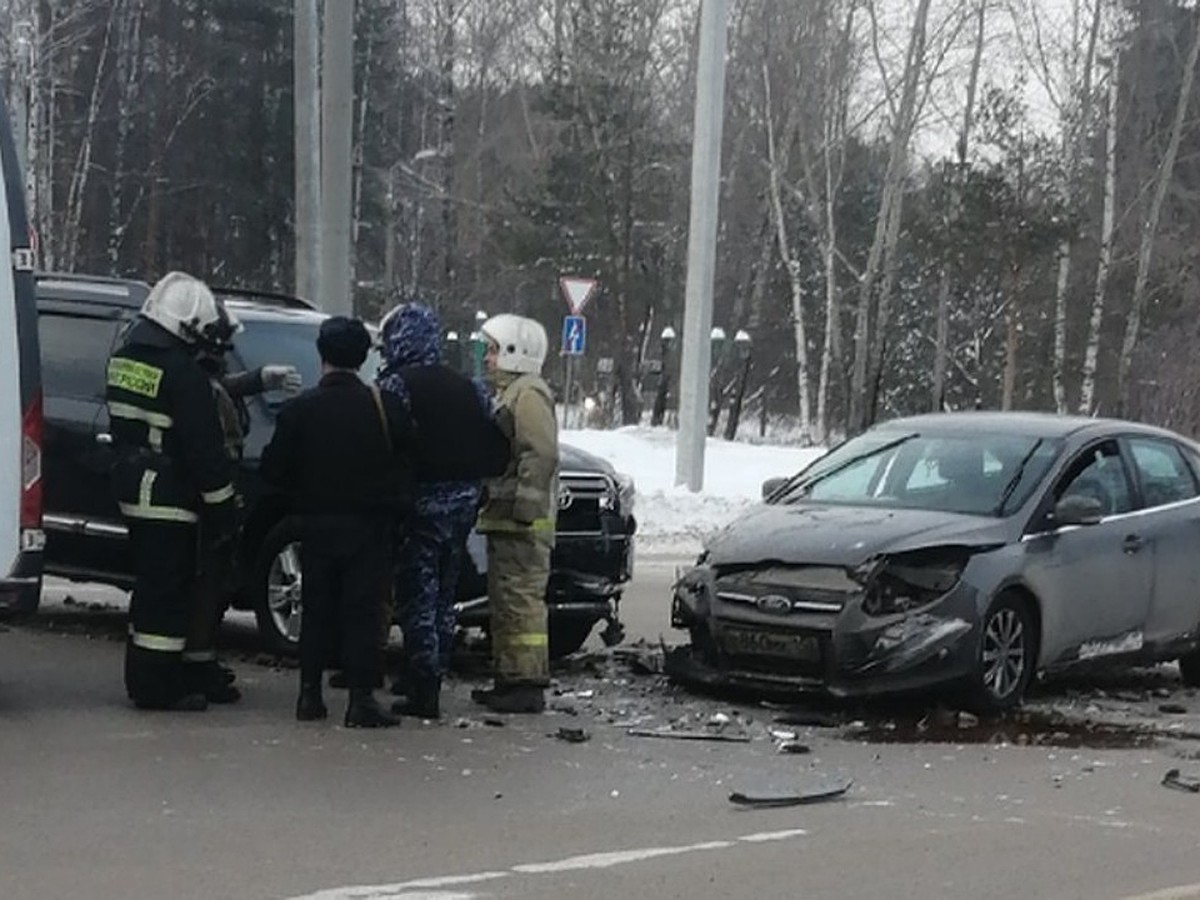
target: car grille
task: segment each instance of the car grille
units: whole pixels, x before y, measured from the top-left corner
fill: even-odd
[[[558,535],[581,534],[602,534],[601,514],[615,508],[617,495],[616,486],[608,476],[600,473],[566,471],[559,474],[557,529]]]
[[[757,608],[764,612],[781,614],[802,613],[831,614],[840,612],[845,604],[843,598],[833,593],[810,591],[799,592],[793,591],[774,591],[764,590],[756,594],[730,591],[718,591],[717,597],[728,602]]]

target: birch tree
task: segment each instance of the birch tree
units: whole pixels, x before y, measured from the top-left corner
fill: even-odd
[[[1150,208],[1142,226],[1135,281],[1118,362],[1117,385],[1118,402],[1122,411],[1127,406],[1129,397],[1129,376],[1147,296],[1149,275],[1153,258],[1155,241],[1166,195],[1172,179],[1183,133],[1187,125],[1187,115],[1191,99],[1198,56],[1200,56],[1200,11],[1192,11],[1193,30],[1190,36],[1191,45],[1185,63],[1166,149],[1158,166]]]
[[[930,0],[918,0],[909,39],[901,81],[900,98],[894,110],[889,155],[874,234],[860,283],[856,315],[849,415],[849,424],[852,432],[862,431],[869,423],[868,370],[871,353],[871,317],[876,286],[886,258],[894,257],[903,207],[903,186],[907,171],[908,152],[916,121],[924,61]],[[874,4],[869,2],[873,31],[879,33]],[[885,293],[879,299],[880,311],[886,310],[887,297]],[[883,340],[883,334],[876,334],[876,341]]]
[[[1096,278],[1088,327],[1078,412],[1085,415],[1093,413],[1097,369],[1107,287],[1112,266],[1115,216],[1116,186],[1116,158],[1118,127],[1119,89],[1119,53],[1114,53],[1109,75],[1107,109],[1105,132],[1104,180],[1099,253]]]
[[[973,55],[968,77],[962,124],[956,145],[957,170],[953,173],[946,217],[947,230],[954,229],[961,210],[962,181],[966,173],[969,142],[973,120],[977,89],[985,42],[987,9],[987,0],[976,0],[976,29]],[[942,261],[937,297],[935,336],[935,355],[931,406],[934,411],[942,410],[944,404],[947,361],[949,350],[949,324],[952,271],[955,262],[948,254]],[[947,242],[948,247],[954,246],[952,242]]]

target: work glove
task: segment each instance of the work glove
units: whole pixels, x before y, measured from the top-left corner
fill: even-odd
[[[289,395],[293,395],[299,393],[302,387],[302,379],[300,373],[294,366],[286,365],[267,365],[262,367],[261,374],[262,383],[265,391],[281,391]]]

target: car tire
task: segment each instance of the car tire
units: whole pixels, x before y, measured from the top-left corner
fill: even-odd
[[[1178,658],[1178,662],[1182,681],[1187,687],[1200,687],[1200,647]]]
[[[300,521],[294,518],[284,518],[267,531],[256,558],[252,585],[254,610],[261,639],[269,651],[280,655],[293,656],[299,653],[299,636],[302,617],[302,580],[300,568]]]
[[[995,598],[982,618],[974,672],[971,676],[969,703],[978,712],[999,712],[1019,705],[1036,669],[1037,639],[1036,622],[1028,599],[1014,592],[1005,592]]]
[[[548,629],[549,633],[548,637],[549,657],[554,660],[564,657],[581,649],[595,627],[596,622],[584,619],[568,619],[551,624]]]

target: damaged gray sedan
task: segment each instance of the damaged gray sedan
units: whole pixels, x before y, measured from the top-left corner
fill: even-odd
[[[696,565],[676,582],[671,624],[690,633],[691,643],[671,654],[668,671],[679,681],[858,696],[938,686],[954,687],[977,709],[1002,709],[1018,703],[1033,676],[1084,664],[1128,664],[1179,658],[1185,683],[1200,685],[1200,446],[1170,432],[1130,422],[1037,414],[972,412],[928,415],[886,422],[841,445],[795,476],[764,485],[765,502],[712,537]]]

